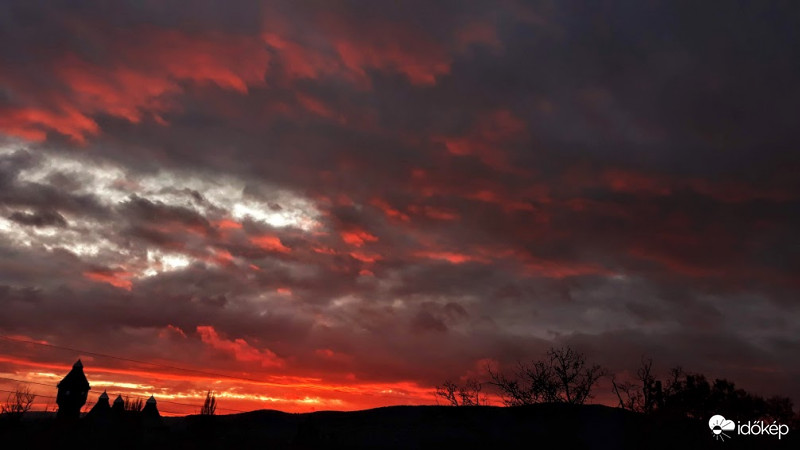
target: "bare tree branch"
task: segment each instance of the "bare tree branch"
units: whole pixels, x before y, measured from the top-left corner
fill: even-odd
[[[1,414],[13,420],[19,420],[24,414],[30,410],[35,399],[36,395],[31,392],[29,387],[19,385],[14,392],[9,394],[5,403],[0,406],[0,414]]]
[[[482,384],[471,378],[466,380],[465,385],[459,385],[448,379],[441,385],[436,386],[435,395],[443,399],[451,406],[478,406],[485,403],[485,396],[481,396]]]
[[[569,347],[548,349],[546,360],[533,361],[529,364],[518,363],[514,378],[508,378],[502,373],[493,371],[487,367],[491,380],[491,384],[499,389],[504,402],[508,406],[515,406],[546,402],[562,402],[574,404],[584,404],[591,396],[591,391],[601,377],[606,375],[607,371],[600,366],[587,364],[584,355]]]

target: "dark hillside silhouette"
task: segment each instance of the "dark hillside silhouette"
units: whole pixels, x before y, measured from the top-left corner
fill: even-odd
[[[68,430],[58,429],[57,422],[51,418],[26,421],[2,435],[10,448],[56,449],[66,438],[83,443],[82,448],[97,449],[309,449],[439,449],[448,448],[471,449],[542,448],[587,449],[705,449],[720,444],[726,449],[796,449],[799,443],[796,434],[791,433],[780,441],[772,437],[736,437],[722,444],[714,441],[705,420],[674,417],[658,417],[600,405],[575,405],[564,403],[544,403],[517,407],[480,406],[465,408],[442,406],[400,406],[350,412],[323,412],[292,414],[266,410],[232,415],[169,417],[163,419],[163,428],[148,427],[143,423],[103,430],[93,429],[83,424]]]

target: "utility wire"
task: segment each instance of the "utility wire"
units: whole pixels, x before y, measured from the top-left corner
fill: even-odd
[[[52,399],[56,399],[57,398],[53,396],[49,396],[33,393],[36,397],[48,398]],[[15,394],[18,392],[16,391],[2,389],[0,389],[0,392],[3,392]]]

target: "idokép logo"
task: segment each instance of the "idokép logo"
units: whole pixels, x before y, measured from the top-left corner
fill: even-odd
[[[715,415],[710,418],[708,423],[713,435],[715,439],[722,441],[731,437],[726,431],[740,435],[749,435],[756,436],[763,435],[776,436],[780,439],[789,433],[789,426],[785,424],[778,424],[776,421],[771,424],[760,421],[749,421],[742,423],[738,421],[735,423],[731,420],[726,419],[721,415]]]

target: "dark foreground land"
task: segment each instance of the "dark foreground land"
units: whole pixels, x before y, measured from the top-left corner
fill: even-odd
[[[233,415],[173,417],[154,422],[129,418],[123,421],[92,422],[84,419],[71,424],[58,423],[52,416],[29,417],[21,422],[0,424],[0,448],[19,449],[56,449],[74,445],[82,449],[314,449],[517,449],[743,449],[800,448],[799,430],[792,430],[780,440],[775,437],[732,436],[724,442],[715,441],[705,420],[659,418],[598,405],[539,404],[533,406],[508,408],[488,407],[399,406],[352,412],[322,412],[294,414],[265,410]]]

